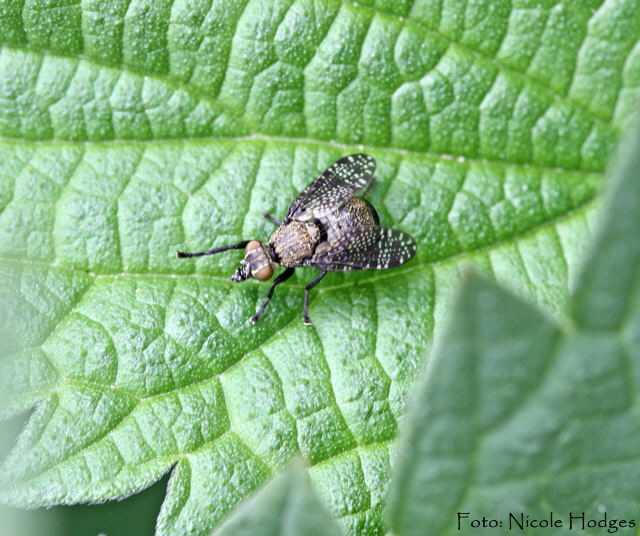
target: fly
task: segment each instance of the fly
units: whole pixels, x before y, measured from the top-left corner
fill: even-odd
[[[290,278],[297,267],[312,266],[321,271],[305,288],[303,318],[305,325],[311,325],[308,309],[309,291],[320,282],[329,271],[378,270],[396,267],[407,262],[416,254],[416,241],[404,231],[380,226],[377,212],[367,200],[355,195],[364,189],[364,196],[372,185],[376,163],[373,157],[365,154],[353,154],[337,160],[301,192],[290,205],[286,217],[281,222],[269,214],[262,215],[278,226],[266,245],[256,240],[245,240],[236,244],[218,247],[202,252],[177,252],[177,257],[184,258],[210,255],[233,249],[245,249],[245,256],[231,278],[232,282],[241,282],[253,277],[262,280],[269,280],[274,275],[274,263],[286,267],[271,284],[266,297],[250,320],[254,324],[260,319],[273,296],[275,287]]]

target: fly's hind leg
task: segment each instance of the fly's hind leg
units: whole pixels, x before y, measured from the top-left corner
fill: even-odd
[[[269,213],[263,213],[263,217],[269,221],[273,223],[277,226],[279,226],[281,225],[281,221],[280,221]]]
[[[294,272],[294,268],[288,266],[285,271],[280,274],[273,282],[270,287],[266,298],[258,308],[255,315],[250,319],[252,324],[256,324],[264,312],[272,297],[274,292],[275,287],[279,284],[289,279]]]
[[[303,312],[303,319],[305,325],[312,325],[311,319],[308,314],[308,305],[309,291],[319,283],[324,277],[327,273],[327,271],[322,271],[318,276],[305,287],[304,305]]]
[[[372,176],[366,186],[362,194],[362,197],[366,199],[369,193],[369,192],[375,181],[374,182],[374,177]]]

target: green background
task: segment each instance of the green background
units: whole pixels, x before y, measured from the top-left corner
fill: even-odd
[[[202,1],[88,0],[79,5],[64,0],[3,2],[0,8],[0,266],[3,309],[7,312],[0,389],[6,396],[2,417],[22,416],[39,403],[5,464],[0,499],[9,504],[34,507],[118,498],[150,485],[171,469],[173,484],[160,509],[158,534],[206,533],[300,450],[320,495],[348,534],[376,534],[383,530],[383,513],[396,437],[417,372],[446,324],[461,274],[470,267],[505,285],[561,323],[572,322],[565,309],[597,211],[606,168],[635,105],[640,77],[640,11],[632,0],[579,2],[496,2]],[[385,224],[411,233],[419,243],[416,259],[395,271],[329,275],[311,298],[312,329],[301,326],[302,289],[314,274],[302,272],[279,291],[263,320],[253,329],[246,324],[267,289],[255,282],[234,287],[227,279],[239,260],[231,254],[193,261],[175,259],[176,249],[195,250],[270,234],[262,211],[281,216],[296,193],[340,155],[365,151],[379,162],[371,198]],[[31,516],[83,516],[98,510],[149,508],[155,512],[164,483],[141,496],[105,506],[61,508]]]

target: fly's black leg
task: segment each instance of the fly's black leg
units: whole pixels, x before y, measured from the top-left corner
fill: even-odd
[[[225,246],[218,247],[202,252],[183,252],[179,251],[175,253],[178,258],[184,258],[197,257],[214,254],[222,252],[233,249],[242,249],[250,242],[247,240],[236,244]]]
[[[294,272],[294,268],[288,266],[285,271],[280,274],[273,282],[270,287],[266,298],[258,308],[256,313],[250,320],[252,324],[256,324],[264,312],[273,295],[275,287],[279,284],[285,281],[291,277]]]
[[[270,214],[268,213],[263,213],[263,217],[276,225],[276,226],[280,226],[282,222]]]
[[[311,320],[308,314],[308,305],[309,291],[319,283],[327,273],[327,271],[324,271],[319,275],[311,282],[305,287],[304,306],[303,313],[304,325],[312,325]]]

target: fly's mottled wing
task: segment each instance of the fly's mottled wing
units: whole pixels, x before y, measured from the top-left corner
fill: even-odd
[[[296,219],[301,220],[321,217],[334,211],[366,186],[372,179],[376,164],[374,158],[365,154],[353,154],[342,158],[336,161],[303,190],[292,203],[287,214],[286,220]]]
[[[310,265],[315,266],[323,270],[334,271],[343,271],[365,269],[385,269],[399,266],[407,262],[415,255],[417,248],[416,242],[410,235],[396,229],[374,226],[361,226],[346,228],[329,247],[317,252],[306,262]]]

